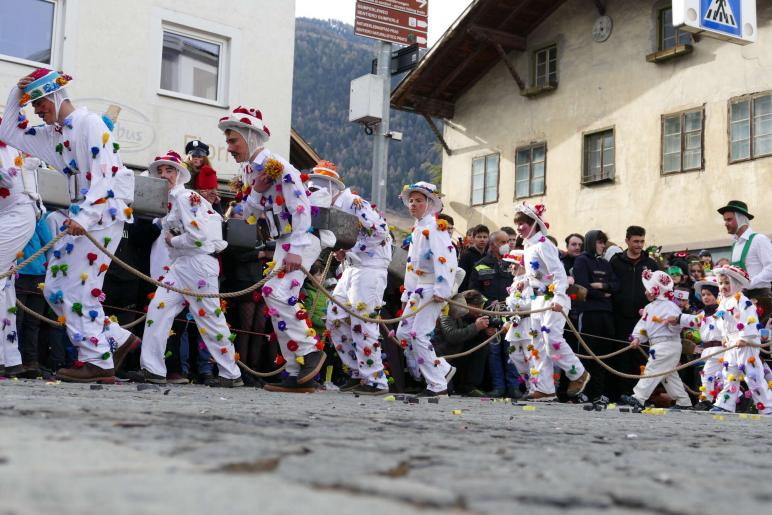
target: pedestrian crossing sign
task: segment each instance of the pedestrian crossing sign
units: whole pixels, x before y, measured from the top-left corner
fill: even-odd
[[[742,36],[741,29],[742,24],[741,13],[740,0],[701,0],[701,23],[703,27],[725,32],[737,36]]]
[[[673,0],[673,25],[679,29],[741,44],[755,43],[757,37],[756,0]]]

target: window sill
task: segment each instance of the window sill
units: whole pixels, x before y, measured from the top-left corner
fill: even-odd
[[[668,61],[672,59],[687,55],[693,53],[693,46],[689,44],[684,44],[680,45],[677,45],[669,49],[655,52],[647,55],[646,60],[647,62],[656,64]]]
[[[706,168],[702,167],[703,168],[697,168],[677,171],[667,172],[661,171],[661,177],[666,177],[677,176],[690,173],[700,172],[704,172]]]
[[[558,82],[550,82],[547,84],[538,86],[534,86],[521,90],[520,95],[529,98],[539,96],[546,93],[556,90],[558,86]]]
[[[583,178],[581,182],[581,186],[593,186],[607,184],[614,184],[614,177],[599,177],[597,178]]]
[[[44,68],[51,69],[54,67],[49,63],[33,61],[4,54],[0,54],[0,61],[5,61],[20,65],[27,66],[37,69],[38,68]]]
[[[547,196],[546,195],[546,191],[538,194],[534,194],[525,196],[516,196],[515,198],[515,202],[522,201],[529,199],[543,197]]]
[[[741,159],[729,160],[729,165],[739,164],[752,162],[758,160],[772,157],[772,154],[764,154],[746,158]]]
[[[158,95],[185,101],[197,103],[214,107],[225,109],[229,107],[227,103],[224,103],[203,98],[190,95],[187,95],[167,90],[160,89],[156,91]]]
[[[471,207],[484,207],[497,204],[499,202],[498,199],[497,200],[488,202],[482,203],[471,204]]]

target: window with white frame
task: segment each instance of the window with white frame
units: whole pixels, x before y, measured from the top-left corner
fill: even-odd
[[[224,102],[222,87],[225,70],[226,39],[202,35],[169,27],[164,27],[160,89],[195,99],[201,99],[220,103]]]
[[[481,205],[496,202],[498,198],[499,160],[499,154],[493,154],[477,158],[472,160],[472,197],[471,201],[472,205]]]
[[[533,85],[537,87],[557,83],[557,45],[551,45],[551,46],[535,51],[533,55]]]
[[[759,94],[742,97],[730,100],[729,107],[730,128],[729,132],[730,146],[730,163],[739,162],[772,155],[772,93],[767,92]]]
[[[613,180],[615,169],[615,143],[614,130],[611,129],[584,135],[584,152],[582,182],[584,184]]]
[[[0,55],[7,60],[33,64],[41,64],[53,67],[55,51],[58,45],[57,16],[58,2],[54,0],[0,0]]]
[[[516,170],[515,185],[515,194],[516,198],[522,198],[544,194],[546,181],[546,143],[539,143],[532,145],[516,149],[516,153],[515,166]]]
[[[662,116],[662,163],[661,172],[665,174],[703,169],[704,156],[703,149],[704,108],[668,115]]]

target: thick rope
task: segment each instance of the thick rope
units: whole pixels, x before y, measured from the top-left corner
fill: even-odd
[[[53,326],[62,327],[62,325],[56,320],[51,319],[33,310],[21,302],[17,298],[16,304],[19,308],[27,314],[38,320],[49,324]],[[120,326],[125,329],[129,329],[145,321],[146,315],[142,315],[142,316],[135,320],[125,325]]]
[[[703,357],[701,357],[680,365],[671,370],[665,371],[655,374],[630,374],[619,371],[609,366],[605,363],[596,355],[579,334],[571,320],[563,313],[566,319],[566,322],[571,330],[576,334],[579,342],[589,353],[591,357],[599,363],[604,369],[613,374],[623,378],[632,379],[654,378],[666,376],[692,366],[707,359],[723,354],[730,350],[741,346],[737,344],[727,347]],[[761,345],[750,344],[745,346],[760,348],[765,348],[771,346],[772,342]]]
[[[87,232],[83,235],[88,238],[96,247],[114,262],[136,277],[156,286],[171,291],[190,297],[203,298],[233,298],[252,293],[254,291],[263,286],[278,273],[281,269],[276,269],[260,281],[249,287],[240,291],[223,293],[207,293],[192,291],[188,289],[180,288],[158,281],[135,269],[123,261],[112,253],[93,237],[90,233]]]
[[[13,275],[17,272],[36,260],[56,244],[56,243],[69,234],[65,232],[58,233],[59,234],[33,254],[17,265],[13,266],[7,271],[1,274],[0,275],[0,281]]]

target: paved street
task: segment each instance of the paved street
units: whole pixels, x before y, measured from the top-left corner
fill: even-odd
[[[476,399],[444,398],[437,404],[415,404],[334,393],[294,396],[247,388],[229,390],[190,386],[175,386],[138,391],[136,385],[115,385],[92,391],[89,385],[47,384],[41,381],[1,381],[0,392],[0,514],[181,513],[341,514],[466,513],[552,513],[709,514],[767,512],[772,496],[766,485],[772,472],[769,436],[772,418],[728,416],[719,421],[709,414],[670,412],[662,415],[583,411],[579,406],[539,405],[534,408]]]

